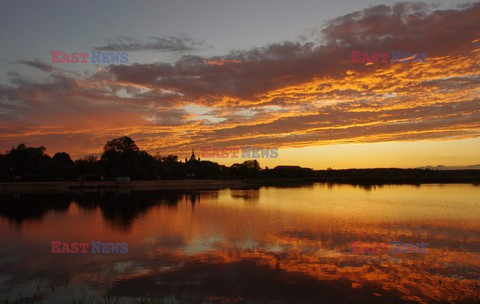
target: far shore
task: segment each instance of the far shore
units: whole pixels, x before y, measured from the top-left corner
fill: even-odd
[[[190,179],[188,180],[165,180],[143,181],[118,182],[112,181],[87,181],[83,182],[75,181],[39,182],[4,182],[0,183],[0,193],[11,192],[58,192],[82,190],[106,190],[110,189],[147,190],[216,190],[226,188],[239,188],[253,186],[250,183],[239,180],[196,180]]]
[[[436,184],[465,183],[479,185],[479,181],[473,180],[413,180],[409,181],[405,180],[364,180],[352,179],[324,180],[317,178],[276,178],[278,179],[256,180],[214,180],[202,179],[168,180],[136,181],[125,182],[107,181],[65,181],[43,182],[0,182],[0,193],[52,192],[67,192],[88,191],[111,190],[208,190],[217,190],[229,188],[234,189],[256,188],[264,186],[276,186],[281,187],[310,185],[314,183],[346,184],[363,185],[411,184],[415,185],[426,184]]]

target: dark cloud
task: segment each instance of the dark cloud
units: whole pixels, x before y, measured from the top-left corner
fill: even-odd
[[[355,48],[366,51],[379,50],[401,50],[419,52],[427,52],[431,55],[438,56],[464,51],[468,47],[472,40],[479,37],[478,24],[480,12],[480,2],[463,5],[462,9],[438,10],[432,10],[432,6],[422,3],[406,2],[408,3],[399,3],[391,7],[383,5],[376,6],[340,17],[333,19],[326,24],[322,31],[326,42],[330,45],[335,45],[347,48]]]
[[[142,85],[180,92],[194,99],[203,97],[224,96],[247,99],[277,89],[306,82],[319,77],[343,78],[347,70],[364,71],[371,68],[351,63],[351,50],[359,50],[367,52],[398,50],[406,52],[427,52],[430,57],[451,55],[472,56],[468,52],[472,50],[472,40],[479,38],[478,19],[480,12],[480,3],[468,5],[464,10],[441,10],[431,11],[430,7],[421,3],[400,3],[392,7],[381,5],[340,17],[328,22],[322,32],[325,44],[317,45],[310,42],[283,42],[244,51],[236,51],[226,56],[205,59],[197,56],[186,56],[173,64],[137,64],[126,66],[111,66],[110,71],[117,80]]]
[[[314,76],[325,75],[335,75],[339,73],[338,62],[350,54],[337,52],[323,47],[313,47],[312,43],[286,42],[235,54],[224,57],[218,57],[207,59],[196,56],[184,56],[174,64],[136,64],[128,66],[110,66],[110,71],[116,80],[181,92],[191,98],[229,96],[243,98],[251,98],[258,94],[286,86],[311,80]]]
[[[33,61],[23,60],[17,61],[17,63],[23,64],[40,70],[46,72],[52,72],[54,69],[52,65],[48,64],[43,62],[38,59],[34,59]]]
[[[109,39],[106,45],[94,48],[97,50],[112,51],[122,52],[120,51],[149,51],[172,52],[190,52],[199,50],[204,44],[186,35],[180,35],[178,36],[156,37],[150,37],[147,42],[138,40],[134,38],[130,37],[119,36],[115,39]]]

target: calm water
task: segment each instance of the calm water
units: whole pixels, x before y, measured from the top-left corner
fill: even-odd
[[[316,184],[310,187],[290,188],[267,187],[258,189],[187,192],[146,191],[0,195],[0,299],[9,297],[11,301],[33,297],[56,303],[83,296],[131,298],[148,296],[173,299],[175,303],[459,303],[480,298],[480,187],[471,185],[455,185],[389,186],[366,188],[347,185]],[[128,242],[128,253],[51,254],[51,241],[74,242]],[[390,244],[395,241],[428,244],[428,253],[353,254],[351,244],[355,241]]]

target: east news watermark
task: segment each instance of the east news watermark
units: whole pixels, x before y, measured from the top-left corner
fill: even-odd
[[[51,253],[59,254],[60,253],[76,254],[79,253],[128,253],[128,243],[124,242],[120,243],[110,243],[98,241],[91,241],[90,243],[84,242],[72,242],[72,243],[57,241],[51,241]]]
[[[371,52],[371,53],[359,51],[351,51],[352,63],[401,63],[421,63],[428,62],[428,52],[404,52],[400,51],[382,52]]]
[[[278,147],[258,147],[248,146],[234,147],[222,148],[210,146],[202,146],[200,150],[200,155],[199,155],[202,159],[209,158],[278,158],[279,152]]]
[[[392,242],[391,245],[384,243],[377,243],[375,242],[371,243],[358,241],[351,244],[352,248],[352,253],[357,254],[376,254],[397,253],[428,253],[428,243],[423,242],[421,243],[412,243],[397,241]]]
[[[73,52],[71,53],[59,51],[51,51],[52,63],[98,63],[105,64],[124,63],[128,63],[128,52],[105,52],[101,51],[81,52]]]

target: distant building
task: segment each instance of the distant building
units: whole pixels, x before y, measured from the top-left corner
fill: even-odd
[[[194,153],[194,149],[192,149],[192,153],[190,158],[188,161],[186,158],[186,163],[196,162],[196,161],[200,161],[200,158],[198,158],[198,160],[196,158]]]

